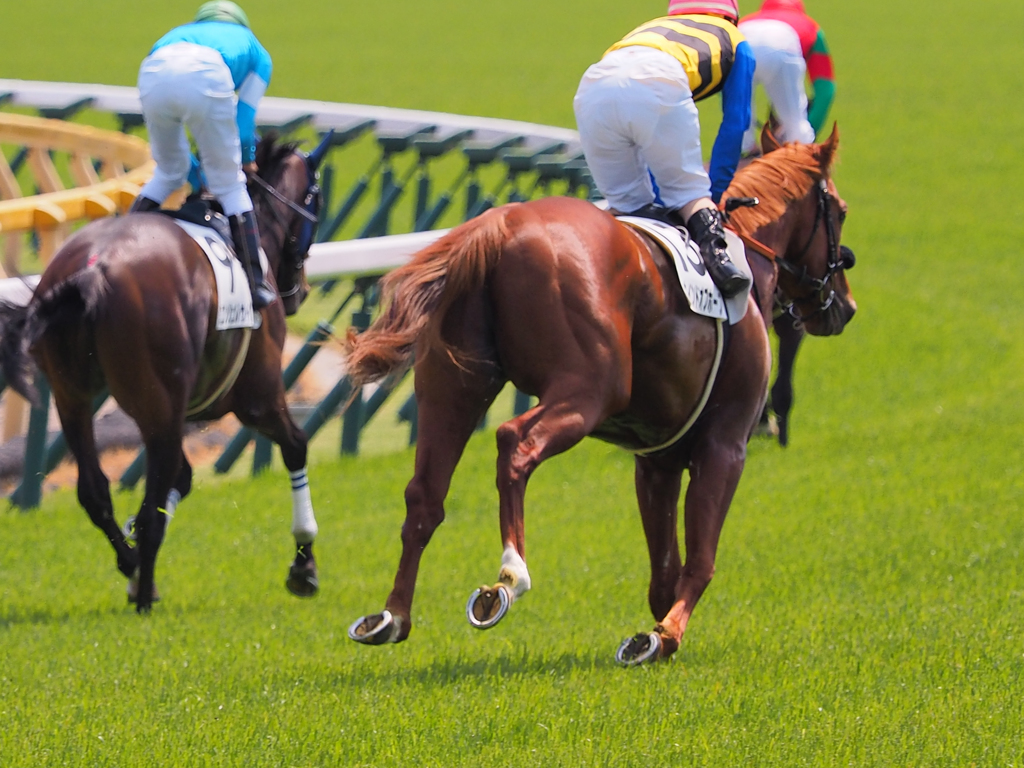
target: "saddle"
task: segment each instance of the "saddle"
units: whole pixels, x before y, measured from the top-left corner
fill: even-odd
[[[187,199],[179,210],[161,210],[160,213],[169,217],[193,239],[206,255],[213,270],[218,298],[218,311],[215,329],[220,331],[238,328],[258,329],[261,324],[261,316],[253,310],[249,279],[246,269],[236,254],[230,224],[214,200],[195,195]],[[259,257],[263,262],[264,271],[268,268],[265,255],[261,248]]]
[[[157,212],[164,214],[174,219],[213,229],[224,241],[229,248],[234,252],[234,244],[229,222],[216,200],[206,198],[199,195],[191,195],[178,210],[167,210],[161,209]]]
[[[749,289],[726,300],[708,274],[698,248],[674,211],[655,205],[648,205],[628,215],[615,217],[621,222],[651,239],[661,248],[675,268],[676,277],[691,309],[698,314],[733,324],[738,323],[746,314]],[[742,272],[751,275],[746,259],[742,241],[732,232],[726,229],[726,236],[730,258]]]

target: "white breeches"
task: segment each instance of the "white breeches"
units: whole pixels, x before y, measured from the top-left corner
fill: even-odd
[[[190,43],[176,43],[159,49],[143,61],[139,73],[138,86],[152,153],[157,165],[153,178],[143,187],[141,194],[157,202],[162,202],[186,182],[190,168],[190,147],[185,131],[186,125],[196,142],[202,167],[210,192],[218,198],[227,216],[252,210],[253,206],[246,188],[246,179],[241,167],[241,146],[236,119],[237,101],[230,72],[217,50]]]
[[[632,46],[613,52],[587,70],[580,83],[574,102],[577,125],[586,160],[598,188],[613,209],[629,213],[655,200],[648,170],[654,175],[664,206],[674,210],[700,198],[710,197],[710,179],[704,168],[701,153],[699,116],[683,66],[670,55],[646,46]]]
[[[805,89],[806,64],[802,54],[799,39],[795,30],[783,22],[774,20],[755,20],[741,25],[741,29],[752,49],[756,62],[754,85],[760,84],[764,89],[780,122],[779,132],[776,138],[783,143],[791,142],[812,143],[816,137],[807,117],[808,102]],[[751,124],[744,136],[743,149],[747,153],[756,147],[758,141],[755,111],[752,107],[751,114]]]

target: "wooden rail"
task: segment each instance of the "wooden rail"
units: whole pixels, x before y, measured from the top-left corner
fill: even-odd
[[[7,158],[0,152],[0,235],[6,235],[5,264],[7,271],[17,271],[20,262],[21,234],[32,231],[38,236],[40,258],[46,264],[67,236],[70,224],[111,215],[130,206],[142,184],[150,178],[154,167],[147,143],[138,137],[58,120],[0,113],[0,143],[22,147],[27,153],[27,164],[34,184],[42,194],[25,195]],[[52,157],[54,152],[67,153],[68,171],[76,187],[66,189]]]
[[[25,232],[33,232],[37,238],[39,258],[46,264],[69,234],[72,223],[105,217],[128,208],[155,168],[146,142],[138,137],[58,120],[4,113],[0,113],[0,144],[19,146],[34,186],[42,193],[25,196],[16,174],[4,154],[0,151],[0,237],[6,240],[3,252],[4,274],[20,272],[20,261]],[[5,442],[23,431],[27,406],[23,399],[7,392],[2,438]],[[53,160],[53,153],[66,153],[68,172],[75,187],[67,190]]]

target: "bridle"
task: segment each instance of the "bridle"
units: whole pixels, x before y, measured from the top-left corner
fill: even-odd
[[[322,193],[319,183],[319,172],[311,169],[304,156],[297,152],[303,158],[307,176],[307,188],[303,196],[301,205],[287,198],[260,176],[256,174],[250,176],[264,196],[269,196],[280,202],[303,219],[299,233],[292,233],[289,224],[272,204],[267,206],[276,226],[280,227],[285,236],[281,250],[282,261],[290,261],[296,273],[300,271],[306,256],[313,242],[322,202]],[[300,291],[300,279],[289,290],[280,292],[283,299]]]
[[[818,197],[816,215],[812,230],[806,244],[796,259],[800,263],[810,250],[822,221],[825,222],[827,242],[827,269],[822,277],[816,278],[809,274],[806,266],[802,264],[799,268],[785,258],[778,258],[776,262],[780,269],[795,279],[798,287],[807,291],[805,295],[779,304],[783,312],[790,314],[798,322],[804,322],[829,309],[835,298],[835,290],[829,287],[831,279],[836,272],[853,268],[855,261],[854,253],[848,247],[839,245],[833,218],[831,214],[832,196],[828,191],[826,179],[821,179],[816,187]],[[816,299],[818,306],[808,315],[801,314],[796,308],[795,304]]]

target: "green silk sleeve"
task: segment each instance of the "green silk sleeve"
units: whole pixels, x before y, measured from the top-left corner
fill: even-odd
[[[808,110],[808,119],[816,135],[819,133],[827,118],[835,93],[835,84],[832,80],[824,79],[816,79],[812,84],[814,95]]]

